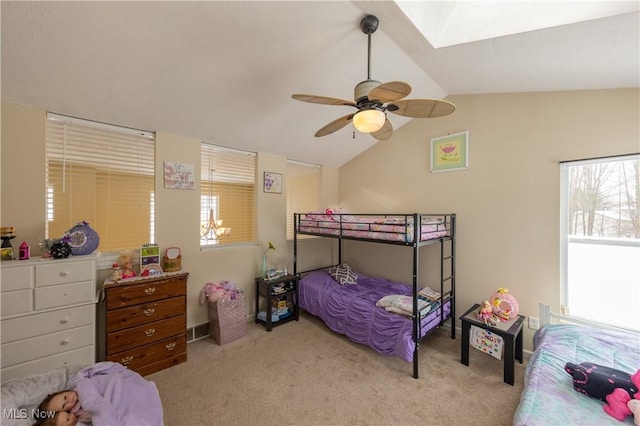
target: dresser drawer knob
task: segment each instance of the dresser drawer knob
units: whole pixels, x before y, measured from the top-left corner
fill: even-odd
[[[122,358],[120,363],[125,366],[129,364],[133,360],[133,356],[128,356],[123,358]]]
[[[171,342],[166,345],[166,349],[169,351],[171,351],[175,349],[176,345],[176,343],[175,342]]]
[[[143,311],[144,315],[148,317],[154,314],[155,310],[154,308],[150,308],[148,309],[144,309]]]
[[[69,342],[69,340],[67,339],[63,340],[60,343],[60,345],[64,346],[68,344]]]
[[[66,324],[70,321],[66,318],[64,318],[60,320],[60,323],[62,324]]]
[[[148,288],[144,290],[145,294],[150,295],[151,295],[155,292],[156,288],[154,287],[150,287],[152,288]]]
[[[69,272],[67,271],[63,271],[59,274],[63,277],[65,277],[69,275]]]
[[[152,328],[147,330],[146,329],[145,333],[147,337],[150,337],[154,335],[156,330],[154,329],[156,328]]]

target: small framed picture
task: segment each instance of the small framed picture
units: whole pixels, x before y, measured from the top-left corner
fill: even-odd
[[[280,194],[282,191],[282,174],[270,172],[264,172],[264,193],[276,193]]]
[[[465,131],[431,139],[431,173],[451,171],[464,170],[469,169],[469,131]]]

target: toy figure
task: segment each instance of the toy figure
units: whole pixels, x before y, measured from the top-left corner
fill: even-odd
[[[72,390],[64,390],[49,395],[38,405],[37,413],[45,416],[47,412],[63,413],[63,419],[56,415],[51,424],[58,425],[64,424],[67,426],[73,426],[79,422],[84,423],[91,423],[91,418],[90,414],[82,409],[79,401],[77,392]],[[36,424],[40,423],[45,418],[40,418]]]
[[[123,251],[118,258],[118,264],[122,271],[122,279],[131,278],[136,276],[136,272],[132,269],[132,255],[130,251]]]
[[[486,326],[492,325],[496,325],[496,321],[492,309],[492,307],[488,300],[483,301],[477,314],[477,318],[484,322]]]

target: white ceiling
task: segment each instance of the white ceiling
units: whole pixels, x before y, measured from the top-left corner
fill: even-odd
[[[146,130],[168,132],[226,146],[275,154],[302,161],[338,167],[376,143],[369,135],[354,133],[349,126],[331,135],[315,139],[315,130],[351,111],[351,107],[308,104],[290,99],[293,92],[352,99],[354,86],[367,77],[367,37],[359,29],[360,18],[369,12],[379,17],[381,26],[372,37],[371,77],[382,82],[399,80],[408,82],[414,90],[407,98],[443,98],[447,95],[640,87],[639,2],[546,2],[541,19],[536,16],[529,1],[502,2],[276,1],[142,2],[1,2],[2,100],[42,108],[58,113]],[[510,4],[508,10],[485,16],[481,13],[491,3]],[[506,31],[516,34],[501,37],[485,30],[498,28],[499,18],[507,21]],[[480,41],[467,42],[445,36],[464,32]],[[408,122],[406,118],[388,114],[395,129]],[[524,21],[529,27],[514,29],[514,21]],[[566,20],[557,18],[564,11],[573,14]],[[435,50],[427,40],[444,47]],[[430,24],[439,24],[430,34]]]

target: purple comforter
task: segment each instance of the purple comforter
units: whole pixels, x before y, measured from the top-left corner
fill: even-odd
[[[100,362],[80,370],[70,383],[70,388],[76,391],[83,409],[90,414],[93,426],[163,426],[163,411],[158,391],[154,383],[145,379],[137,373],[130,370],[120,364],[112,362]]]
[[[340,285],[325,271],[314,271],[303,277],[299,282],[300,307],[313,315],[321,318],[332,331],[346,336],[352,341],[367,345],[383,355],[394,355],[411,363],[415,345],[412,338],[412,320],[406,317],[385,311],[383,307],[377,307],[376,302],[384,296],[398,294],[412,296],[412,287],[408,284],[393,282],[385,279],[368,277],[360,275],[356,285]],[[421,335],[440,324],[440,307],[429,313],[421,322]],[[450,300],[444,306],[445,319],[450,314]]]

